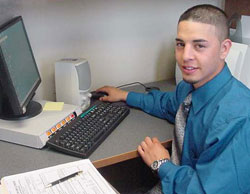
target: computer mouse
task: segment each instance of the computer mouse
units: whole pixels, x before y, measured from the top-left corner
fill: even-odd
[[[91,98],[94,99],[99,99],[101,97],[109,95],[105,92],[101,92],[93,91],[91,93]]]

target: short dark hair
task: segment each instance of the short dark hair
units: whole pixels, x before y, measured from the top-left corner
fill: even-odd
[[[221,9],[215,6],[208,4],[202,4],[190,8],[183,13],[180,17],[178,23],[178,24],[182,21],[192,21],[197,22],[214,25],[219,31],[219,40],[223,41],[229,37],[229,31],[228,18],[225,12]]]

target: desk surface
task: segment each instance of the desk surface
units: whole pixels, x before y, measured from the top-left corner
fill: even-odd
[[[110,157],[134,150],[135,150],[142,140],[147,136],[153,137],[156,136],[162,141],[172,138],[173,125],[166,121],[149,115],[139,110],[131,108],[130,114],[125,119],[107,138],[90,157],[90,161],[94,161]],[[1,141],[0,142],[0,178],[8,175],[20,173],[37,169],[43,168],[68,162],[75,161],[81,159],[76,157],[67,155],[53,150],[46,147],[40,150],[32,148]],[[170,91],[175,88],[175,84],[174,80],[170,80],[166,81],[163,81],[147,84],[147,86],[157,86],[163,91]],[[129,91],[134,91],[143,92],[145,88],[137,85],[126,89]]]

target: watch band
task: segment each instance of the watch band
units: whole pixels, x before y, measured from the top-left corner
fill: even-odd
[[[152,171],[154,172],[158,172],[159,169],[162,164],[167,162],[170,161],[166,158],[163,159],[157,160],[156,160],[150,165],[152,166],[150,166]]]

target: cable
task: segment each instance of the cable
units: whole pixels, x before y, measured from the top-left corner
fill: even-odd
[[[119,88],[120,88],[132,85],[138,84],[144,87],[145,91],[148,92],[152,90],[161,90],[157,87],[153,87],[155,86],[149,87],[148,87],[143,84],[139,82],[132,82],[132,83],[121,85],[116,87]]]
[[[143,84],[139,82],[132,82],[132,83],[121,85],[116,88],[120,88],[132,85],[138,84],[144,87],[146,91],[146,89],[147,87]]]

